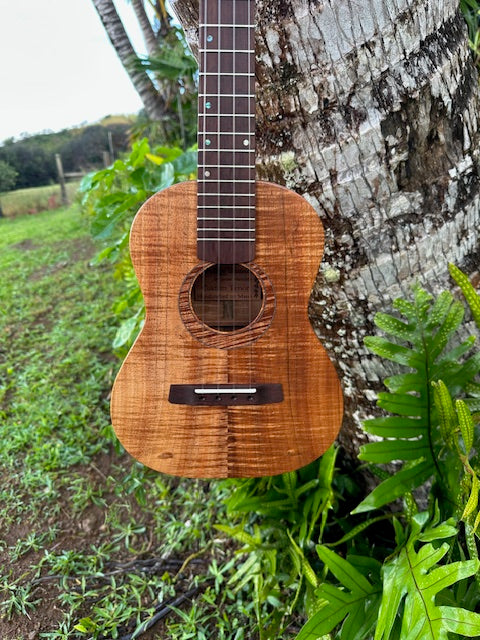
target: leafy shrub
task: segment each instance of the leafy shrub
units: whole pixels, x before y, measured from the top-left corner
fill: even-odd
[[[143,202],[155,193],[175,183],[187,180],[195,176],[197,165],[197,155],[195,150],[184,151],[176,147],[156,147],[152,150],[146,138],[134,143],[131,153],[113,163],[110,167],[88,175],[83,179],[80,188],[84,210],[91,216],[91,234],[104,244],[104,249],[98,254],[96,261],[108,260],[114,267],[115,276],[125,282],[125,293],[115,302],[114,312],[124,319],[117,332],[113,345],[120,355],[124,355],[142,326],[144,315],[143,299],[132,266],[128,249],[129,230],[134,216]]]
[[[474,611],[480,603],[477,575],[479,568],[477,541],[480,518],[478,511],[480,472],[478,426],[480,419],[480,353],[474,351],[475,335],[459,343],[456,334],[464,320],[464,306],[449,292],[443,292],[435,299],[417,284],[411,300],[396,300],[394,307],[397,315],[378,313],[374,321],[387,337],[376,336],[365,339],[370,351],[406,369],[384,381],[388,391],[378,395],[378,404],[385,414],[366,422],[365,428],[377,440],[362,447],[361,457],[382,482],[352,509],[359,492],[353,473],[334,472],[337,453],[332,447],[319,462],[297,472],[274,478],[232,482],[237,491],[226,501],[230,514],[241,518],[238,525],[220,528],[244,545],[239,552],[247,554],[231,580],[232,588],[254,590],[259,635],[262,640],[289,639],[297,621],[307,612],[309,619],[297,636],[297,640],[397,640],[475,637],[480,636],[480,615]],[[452,264],[449,270],[463,292],[477,325],[480,329],[480,298],[465,275]],[[411,492],[421,486],[428,487],[428,506]]]

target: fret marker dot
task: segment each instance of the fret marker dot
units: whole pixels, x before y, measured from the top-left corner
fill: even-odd
[[[243,142],[244,146],[249,146],[249,141],[248,139],[244,139]]]
[[[211,143],[211,140],[210,139],[206,139],[205,142],[205,143],[208,147]]]
[[[213,37],[212,35],[208,35],[207,38],[207,42],[211,42],[213,41]]]
[[[205,174],[204,172],[205,177],[210,177],[211,173],[210,175],[210,171],[205,171]]]
[[[210,109],[211,107],[211,102],[206,102],[205,107],[207,108],[205,109]]]

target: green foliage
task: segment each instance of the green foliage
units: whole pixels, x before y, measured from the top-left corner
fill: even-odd
[[[480,6],[477,0],[460,0],[460,7],[463,13],[468,26],[470,46],[475,56],[476,62],[478,65],[480,53]]]
[[[124,319],[116,334],[113,345],[120,355],[124,354],[133,341],[142,325],[144,316],[143,301],[129,256],[128,242],[131,223],[135,214],[143,202],[155,193],[175,183],[195,177],[197,165],[197,155],[194,150],[184,151],[176,147],[156,147],[152,149],[146,138],[134,143],[131,153],[115,161],[112,166],[86,176],[81,183],[82,206],[89,216],[92,235],[104,244],[104,249],[97,255],[96,262],[107,261],[114,266],[116,278],[124,281],[124,292],[117,300],[114,307],[114,312]]]
[[[320,460],[298,471],[287,473],[271,478],[243,481],[228,481],[224,484],[228,490],[235,486],[235,492],[226,500],[227,514],[231,517],[244,513],[241,523],[235,526],[218,526],[219,530],[229,535],[243,545],[238,553],[249,555],[229,580],[236,593],[247,588],[253,591],[259,639],[278,638],[288,623],[288,617],[305,605],[305,599],[318,584],[317,575],[308,558],[316,542],[321,540],[326,524],[329,510],[333,508],[335,497],[332,485],[337,449],[332,446]]]
[[[361,567],[363,573],[355,567],[354,558],[349,562],[324,546],[318,545],[317,550],[319,556],[325,566],[339,582],[341,586],[335,586],[324,581],[314,592],[319,603],[319,609],[301,630],[296,640],[314,640],[333,631],[338,624],[343,623],[338,635],[338,640],[360,640],[368,636],[376,621],[380,603],[381,587],[379,583],[378,564],[371,561],[369,568]],[[370,582],[368,573],[374,573],[374,583]]]
[[[362,456],[383,481],[351,512],[364,519],[335,542],[316,546],[324,570],[310,599],[310,617],[296,640],[313,640],[320,637],[338,640],[441,640],[480,636],[480,615],[474,612],[480,601],[478,547],[480,471],[478,430],[480,386],[478,382],[480,355],[473,351],[475,336],[460,342],[456,335],[464,316],[463,305],[448,292],[443,292],[435,299],[417,285],[413,290],[413,300],[397,300],[393,306],[401,317],[380,313],[375,316],[376,325],[389,337],[369,337],[365,341],[370,350],[407,370],[384,380],[389,392],[378,394],[378,406],[391,414],[366,421],[365,429],[380,440],[362,446]],[[382,535],[383,550],[378,544],[378,524],[388,513],[364,521],[365,512],[383,507],[401,497],[404,505],[392,520],[395,538]],[[463,292],[475,321],[479,298],[466,275],[450,264],[450,272]],[[430,510],[419,513],[412,490],[428,481]],[[394,472],[377,465],[402,461]],[[343,557],[330,550],[333,545],[343,549]]]
[[[171,25],[170,29],[160,42],[158,50],[155,54],[148,57],[135,59],[133,63],[134,67],[143,71],[147,70],[154,76],[167,105],[166,112],[161,122],[153,122],[140,116],[132,130],[133,138],[137,139],[146,135],[150,141],[171,145],[180,145],[184,150],[195,143],[197,132],[197,62],[191,53],[182,30]]]
[[[0,159],[0,192],[9,191],[13,189],[16,183],[18,175],[18,171],[6,161]]]
[[[117,153],[125,151],[127,146],[127,133],[130,125],[126,122],[115,122],[104,126],[100,124],[72,129],[67,129],[57,133],[46,133],[23,137],[19,140],[8,139],[0,147],[0,160],[9,164],[17,172],[16,187],[21,189],[53,184],[58,182],[57,171],[55,163],[55,153],[61,153],[64,172],[78,172],[90,170],[103,164],[103,151],[109,150],[108,133],[111,132],[114,149]]]
[[[467,275],[463,273],[460,269],[453,264],[449,264],[449,268],[450,274],[456,283],[460,288],[471,311],[474,320],[478,328],[480,329],[480,296],[476,291],[470,282]]]
[[[455,583],[474,576],[480,566],[478,560],[460,561],[437,566],[450,550],[450,545],[444,542],[440,547],[433,543],[438,540],[456,535],[457,530],[453,523],[445,523],[435,527],[431,527],[422,534],[422,526],[425,522],[427,514],[419,514],[413,519],[411,531],[407,541],[396,555],[385,562],[383,569],[383,595],[374,640],[388,640],[394,637],[392,633],[395,626],[400,627],[400,638],[407,640],[418,638],[425,640],[447,640],[451,631],[466,637],[476,637],[480,632],[480,615],[457,606],[440,606],[437,601],[446,600],[446,590]],[[416,544],[420,542],[427,542],[416,551]],[[439,595],[443,592],[443,598]]]
[[[405,320],[383,313],[375,315],[375,323],[390,337],[386,338],[377,336],[366,338],[365,344],[374,353],[408,368],[408,372],[392,376],[384,381],[389,391],[378,394],[378,406],[395,415],[376,418],[366,421],[365,428],[372,435],[382,437],[381,441],[369,443],[361,448],[360,458],[374,464],[403,461],[402,469],[384,481],[357,506],[354,513],[380,508],[419,486],[434,475],[437,489],[447,504],[456,504],[460,467],[457,452],[445,445],[452,436],[451,427],[436,409],[433,383],[442,380],[444,388],[454,395],[464,392],[480,370],[480,353],[471,354],[475,337],[468,338],[459,346],[450,349],[449,342],[463,321],[464,311],[462,304],[454,300],[450,292],[444,292],[434,301],[430,295],[417,285],[414,289],[414,301],[397,300],[393,307],[404,316]]]

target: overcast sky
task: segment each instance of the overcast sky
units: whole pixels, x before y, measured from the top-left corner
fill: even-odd
[[[0,141],[24,132],[33,133],[51,129],[55,131],[87,121],[91,122],[109,114],[137,112],[143,106],[109,41],[91,0],[0,0]],[[116,0],[116,5],[138,52],[143,54],[143,44],[132,9],[127,0]]]

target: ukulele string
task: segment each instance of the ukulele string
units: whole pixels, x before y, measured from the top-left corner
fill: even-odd
[[[202,170],[201,174],[202,186],[202,210],[203,224],[197,226],[203,228],[207,226],[206,218],[207,216],[206,200],[207,180],[211,175],[210,162],[207,169],[206,162],[207,156],[206,151],[207,145],[206,143],[208,132],[206,111],[209,98],[207,94],[207,35],[208,27],[207,6],[208,0],[201,0],[202,5],[203,23],[203,35],[202,39],[203,51],[202,61],[203,71],[203,78],[200,84],[203,95],[202,116],[202,123],[201,127],[203,134],[203,146],[201,147],[202,157]],[[202,296],[200,310],[201,308],[202,316],[206,320],[206,268],[202,273]],[[207,373],[205,372],[202,377],[204,381],[201,388],[205,388],[207,380]],[[203,238],[208,237],[208,232],[203,231]],[[204,247],[207,240],[203,239]]]
[[[236,136],[236,96],[237,92],[236,71],[236,27],[237,23],[236,0],[233,0],[232,13],[232,72],[232,92],[235,96],[232,100],[232,147],[234,150],[232,155],[233,159],[233,168],[232,172],[233,178],[233,193],[234,195],[232,199],[233,205],[232,219],[231,223],[233,226],[233,252],[232,283],[232,303],[233,329],[237,329],[236,318],[236,288],[235,284],[236,258],[236,212],[237,202],[236,198],[237,180],[237,162],[238,160],[236,150],[237,141]],[[234,359],[234,351],[231,358]]]
[[[251,101],[251,93],[250,88],[252,68],[251,35],[252,28],[251,17],[252,10],[251,5],[255,3],[248,3],[247,8],[247,47],[248,53],[247,74],[247,84],[248,88],[247,95],[248,109],[247,107],[248,121],[248,140],[251,144],[252,137],[251,124],[252,124]],[[248,305],[249,321],[252,322],[252,298],[253,294],[252,279],[252,273],[250,269],[248,271]],[[253,388],[253,346],[250,340],[249,347],[249,386]],[[253,154],[253,163],[251,158],[251,154],[248,154],[248,164],[249,170],[246,172],[249,180],[255,177],[255,154]],[[248,182],[248,190],[249,195],[248,202],[250,204],[256,200],[250,196],[254,195],[255,184],[254,182],[252,191],[252,183]],[[251,248],[252,236],[252,221],[255,226],[255,219],[253,221],[248,219],[248,229],[249,245]],[[249,218],[251,217],[255,218],[255,210],[247,209]],[[250,327],[250,334],[254,328]],[[252,172],[252,163],[254,168]],[[253,217],[250,212],[253,212]],[[253,234],[253,241],[255,237]]]
[[[217,273],[217,330],[221,330],[221,275],[222,271],[221,264],[221,242],[222,232],[219,230],[221,226],[221,211],[220,188],[222,183],[220,181],[222,172],[221,167],[221,145],[222,139],[220,126],[221,122],[220,118],[221,108],[220,90],[221,80],[221,51],[223,42],[220,27],[222,21],[221,0],[217,0],[217,18],[216,23],[217,35],[216,39],[217,55],[217,75],[216,79],[217,83],[217,115],[216,119],[217,123],[216,129],[217,169],[217,186],[216,190],[217,196]],[[220,391],[220,385],[222,381],[222,363],[220,357],[219,362],[218,388]]]

